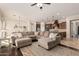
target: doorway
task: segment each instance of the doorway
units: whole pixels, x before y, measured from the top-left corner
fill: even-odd
[[[71,38],[75,38],[78,39],[79,37],[79,19],[75,19],[77,20],[72,20],[70,23],[70,34]]]

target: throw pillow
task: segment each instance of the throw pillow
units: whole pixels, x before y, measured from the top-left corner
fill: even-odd
[[[53,39],[51,40],[56,40],[57,33],[50,33],[49,38]]]

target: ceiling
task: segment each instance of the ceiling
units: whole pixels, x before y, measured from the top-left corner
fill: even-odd
[[[16,18],[17,20],[20,16],[21,19],[28,20],[33,20],[37,21],[40,20],[41,21],[46,20],[44,21],[48,20],[59,19],[63,19],[69,16],[78,15],[79,15],[79,3],[53,3],[50,5],[44,5],[43,3],[43,7],[42,11],[39,7],[35,6],[31,6],[33,7],[29,6],[33,3],[0,3],[0,8],[2,13],[3,12],[5,16],[11,19],[12,18]]]

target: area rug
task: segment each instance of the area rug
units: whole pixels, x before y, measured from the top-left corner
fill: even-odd
[[[33,42],[32,45],[26,47],[20,48],[21,52],[22,52],[23,56],[79,56],[79,51],[74,50],[66,47],[61,46],[57,46],[51,49],[52,50],[47,50],[39,46],[38,47],[38,42]]]

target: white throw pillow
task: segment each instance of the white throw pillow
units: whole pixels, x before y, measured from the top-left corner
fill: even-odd
[[[53,39],[51,40],[56,40],[57,33],[50,33],[49,38]]]

